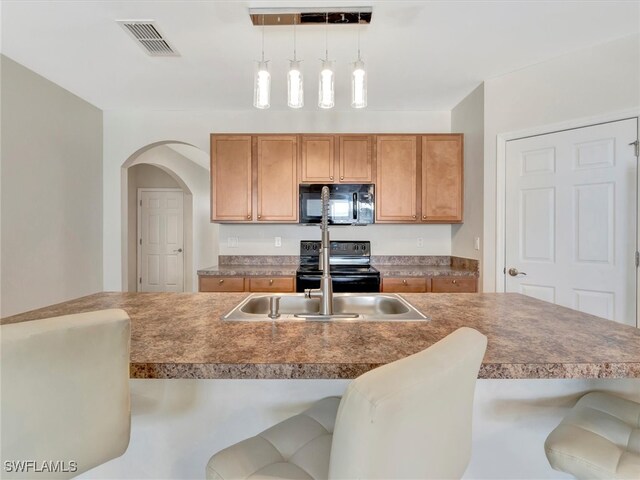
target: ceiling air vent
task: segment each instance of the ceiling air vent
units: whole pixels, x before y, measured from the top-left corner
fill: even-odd
[[[119,20],[117,21],[130,36],[135,39],[140,46],[151,56],[179,56],[179,54],[162,35],[159,30],[154,21],[148,20]]]

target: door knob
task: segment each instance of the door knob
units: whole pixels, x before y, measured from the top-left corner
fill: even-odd
[[[509,275],[514,276],[514,277],[520,275],[528,275],[524,272],[521,272],[517,270],[518,269],[511,267],[508,271]]]
[[[183,249],[181,248],[178,249],[173,251],[175,253],[182,253]]]

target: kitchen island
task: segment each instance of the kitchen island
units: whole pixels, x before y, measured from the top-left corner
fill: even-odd
[[[335,321],[329,322],[303,321],[227,322],[220,318],[246,297],[246,293],[100,293],[3,319],[3,324],[109,308],[123,308],[132,318],[131,378],[198,379],[351,379],[379,366],[421,351],[462,326],[474,328],[488,336],[488,348],[478,376],[483,379],[640,378],[640,330],[518,294],[403,294],[404,298],[429,317],[430,321],[396,322]]]
[[[205,464],[212,453],[300,412],[319,398],[342,394],[351,379],[375,367],[422,350],[463,325],[475,328],[488,336],[488,346],[475,390],[472,459],[464,478],[542,479],[562,477],[549,467],[544,454],[543,441],[580,396],[591,390],[606,390],[640,402],[640,330],[516,294],[405,294],[401,295],[432,320],[424,322],[355,322],[351,321],[227,322],[220,318],[248,295],[244,293],[100,293],[3,319],[2,324],[108,308],[123,308],[132,318],[131,369],[132,428],[130,445],[124,456],[83,474],[81,478],[203,478]]]

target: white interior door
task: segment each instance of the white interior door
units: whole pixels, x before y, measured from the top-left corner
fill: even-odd
[[[173,189],[155,190],[139,189],[138,229],[139,237],[139,266],[138,291],[147,292],[184,292],[183,199],[183,191]]]
[[[637,203],[637,160],[634,147],[630,143],[637,140],[637,119],[630,119],[510,141],[506,145],[505,252],[505,291],[521,293],[626,324],[636,325],[636,267],[635,263]]]

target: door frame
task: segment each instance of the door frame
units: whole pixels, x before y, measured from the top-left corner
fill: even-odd
[[[180,192],[183,196],[182,208],[183,212],[183,226],[182,224],[183,236],[183,292],[186,292],[186,261],[185,220],[185,201],[184,203],[185,192],[180,188],[145,187],[137,187],[136,206],[136,257],[137,255],[136,263],[137,267],[136,278],[136,292],[139,292],[141,273],[141,215],[141,192]]]
[[[495,291],[501,293],[505,292],[506,241],[506,150],[507,142],[526,138],[593,126],[600,124],[632,119],[636,120],[638,138],[640,139],[640,109],[632,109],[614,113],[606,114],[539,126],[512,132],[498,134],[496,140],[496,200],[495,261]],[[637,170],[636,205],[636,251],[640,251],[640,196],[638,192],[640,188],[640,165]],[[636,326],[640,328],[640,306],[638,301],[640,297],[640,269],[636,268]],[[490,246],[490,241],[484,243]]]

